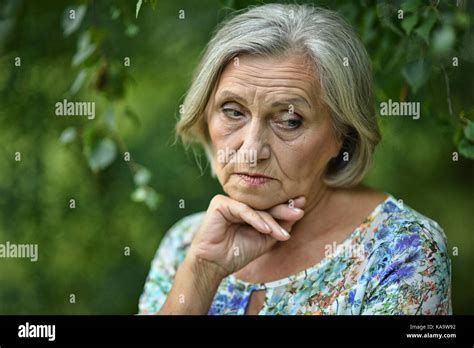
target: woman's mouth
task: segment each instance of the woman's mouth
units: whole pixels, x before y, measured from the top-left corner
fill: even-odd
[[[267,176],[254,173],[236,173],[244,182],[251,186],[255,186],[262,185],[274,179],[272,178]]]

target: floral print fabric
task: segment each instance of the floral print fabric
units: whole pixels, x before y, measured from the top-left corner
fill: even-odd
[[[451,303],[451,266],[444,232],[438,224],[407,206],[400,203],[390,194],[344,242],[340,244],[319,263],[303,271],[283,279],[266,283],[247,283],[230,275],[221,282],[208,313],[212,315],[243,315],[253,290],[265,290],[266,296],[264,304],[259,314],[266,315],[340,314],[347,315],[372,314],[397,315],[404,314],[452,314]],[[139,304],[139,314],[152,314],[158,312],[171,288],[177,268],[184,259],[194,233],[205,213],[201,212],[186,217],[177,222],[165,236],[153,260]]]

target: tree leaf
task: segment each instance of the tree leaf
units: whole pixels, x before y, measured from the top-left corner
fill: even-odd
[[[406,0],[401,3],[401,9],[405,12],[415,12],[418,8],[420,6],[421,0]]]
[[[142,166],[141,165],[139,169],[138,169],[133,177],[133,180],[137,186],[142,186],[148,184],[151,178],[151,172],[146,168]]]
[[[66,127],[68,128],[64,129],[60,136],[59,141],[63,144],[67,144],[75,140],[76,136],[77,136],[77,132],[75,127]]]
[[[377,16],[381,22],[382,26],[390,28],[393,32],[400,36],[403,36],[403,32],[392,22],[393,15],[395,11],[396,14],[396,7],[392,4],[388,2],[382,0],[378,0],[377,3],[376,8]]]
[[[422,38],[423,38],[426,43],[429,44],[429,38],[431,30],[436,22],[437,20],[436,14],[432,11],[431,10],[428,14],[428,18],[422,21],[420,25],[414,32],[420,36]]]
[[[83,33],[79,39],[78,44],[77,50],[73,58],[72,62],[72,66],[77,66],[82,63],[94,53],[97,47],[97,44],[91,42],[91,34],[88,30],[87,32]]]
[[[132,192],[131,197],[132,201],[142,203],[142,202],[146,204],[150,210],[155,210],[158,206],[161,200],[161,196],[152,188],[148,186],[139,186]]]
[[[114,110],[113,105],[110,105],[107,109],[104,115],[104,122],[106,127],[111,131],[117,131],[116,121],[115,118],[115,114]]]
[[[138,0],[136,4],[136,18],[138,18],[138,15],[143,2],[142,0]]]
[[[461,154],[462,155],[467,158],[473,160],[474,160],[474,143],[465,138],[462,138],[458,146],[458,149]]]
[[[137,186],[141,186],[146,185],[148,184],[151,178],[151,172],[146,168],[141,166],[137,171],[134,176],[134,181]]]
[[[161,200],[161,196],[153,190],[148,192],[147,197],[145,202],[149,209],[152,210],[156,210]]]
[[[430,68],[426,61],[422,60],[419,60],[408,64],[402,69],[402,73],[405,79],[415,93],[422,87],[429,78]]]
[[[62,21],[63,33],[66,36],[68,36],[74,32],[79,28],[82,21],[86,12],[87,7],[85,5],[81,5],[76,7],[67,7],[63,15]],[[71,11],[74,11],[74,18],[71,18]]]
[[[131,23],[127,25],[125,31],[125,35],[129,37],[134,37],[138,34],[139,30],[139,27],[136,25],[132,23]]]
[[[151,187],[147,187],[147,194],[146,198],[145,203],[151,211],[152,210],[156,210],[161,200],[161,196],[152,188]]]
[[[115,159],[117,154],[116,145],[111,139],[105,138],[98,141],[92,148],[88,160],[89,165],[93,172],[97,172],[108,167]]]
[[[114,6],[110,9],[111,19],[114,20],[115,20],[119,18],[121,14],[121,10],[118,7]]]
[[[145,187],[138,187],[132,192],[131,197],[132,201],[137,202],[144,202],[146,199],[147,195],[147,191]]]
[[[402,28],[404,29],[407,35],[409,35],[418,22],[418,15],[416,14],[414,14],[404,18],[401,23]]]
[[[464,134],[465,138],[469,140],[470,141],[474,142],[474,122],[472,121],[468,121],[467,125],[464,128]]]
[[[451,26],[445,25],[440,29],[434,32],[432,40],[432,49],[434,53],[438,55],[442,55],[448,53],[452,48],[454,44],[456,36],[454,30]]]
[[[71,95],[75,95],[80,89],[83,85],[86,79],[87,75],[87,70],[85,69],[81,69],[79,72],[70,88],[69,93]]]

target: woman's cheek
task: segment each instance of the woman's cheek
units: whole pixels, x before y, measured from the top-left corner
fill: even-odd
[[[312,142],[309,142],[310,137],[304,137],[299,140],[301,141],[293,142],[289,147],[278,149],[276,153],[279,153],[279,161],[285,180],[287,180],[292,189],[296,189],[301,188],[306,185],[308,181],[313,181],[315,175],[319,175],[323,170],[324,163],[323,159],[324,155],[321,150],[322,146],[321,142],[313,140]]]

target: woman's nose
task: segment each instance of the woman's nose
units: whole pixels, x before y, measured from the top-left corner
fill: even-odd
[[[261,160],[269,158],[270,152],[269,145],[267,139],[267,135],[268,131],[266,121],[254,118],[247,126],[243,134],[244,137],[242,146],[239,150],[247,153],[257,160]]]

